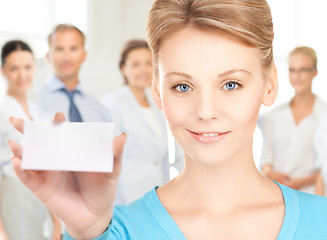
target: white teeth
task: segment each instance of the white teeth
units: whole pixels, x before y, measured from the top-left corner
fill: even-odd
[[[212,137],[220,135],[217,133],[202,133],[204,134],[200,134],[207,137]]]

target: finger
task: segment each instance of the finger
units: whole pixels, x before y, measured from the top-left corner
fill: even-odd
[[[23,133],[24,124],[24,120],[20,118],[12,117],[11,118],[10,116],[9,121],[13,127],[19,131],[21,133]]]
[[[13,140],[8,140],[8,144],[15,157],[21,158],[22,156],[22,146],[16,142],[12,141]]]
[[[122,133],[114,138],[113,146],[114,160],[114,172],[118,171],[117,172],[119,173],[121,169],[122,163],[121,158],[123,153],[123,149],[126,142],[127,137],[126,133],[122,132],[124,133]]]
[[[31,172],[22,170],[22,161],[20,157],[15,156],[11,158],[12,164],[15,172],[19,179],[25,184],[27,180],[30,175],[30,173]]]
[[[54,117],[53,120],[54,123],[60,123],[66,120],[64,114],[61,112],[57,112]]]
[[[23,184],[27,187],[28,187],[34,194],[36,190],[39,189],[39,184],[41,183],[39,173],[37,173],[42,171],[24,170],[22,168],[22,162],[21,158],[15,156],[11,158],[12,164],[12,165],[17,176]]]

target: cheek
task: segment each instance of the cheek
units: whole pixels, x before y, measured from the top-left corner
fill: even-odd
[[[129,77],[133,76],[133,69],[131,67],[127,67],[126,69],[125,67],[124,76],[126,76],[127,78],[131,78]]]
[[[226,104],[224,108],[225,115],[227,116],[227,121],[234,122],[236,127],[240,129],[245,129],[253,132],[256,126],[258,116],[261,105],[263,101],[263,94],[259,95],[254,93],[252,94],[247,94],[247,96],[239,95],[233,99],[229,99],[229,104]]]
[[[263,100],[263,95],[255,96],[254,94],[253,97],[247,101],[243,101],[242,104],[242,106],[240,112],[240,119],[242,119],[244,124],[246,128],[247,129],[251,131],[251,135],[252,135],[256,126],[259,113]],[[242,113],[242,117],[241,115]]]
[[[62,58],[60,54],[57,54],[53,55],[52,59],[51,59],[54,64],[56,65],[60,65],[62,60]]]
[[[27,74],[27,78],[29,83],[31,83],[33,79],[34,75],[34,71],[32,70],[33,71],[29,71]]]
[[[179,126],[179,125],[183,125],[190,117],[192,114],[192,110],[194,105],[190,102],[190,99],[186,99],[175,97],[170,96],[166,96],[163,92],[162,99],[162,104],[163,110],[170,125],[172,129]]]
[[[18,75],[17,73],[13,73],[9,72],[6,76],[7,80],[8,80],[8,84],[14,84],[17,80],[18,82]]]
[[[78,54],[76,58],[79,64],[82,64],[84,60],[84,55]]]

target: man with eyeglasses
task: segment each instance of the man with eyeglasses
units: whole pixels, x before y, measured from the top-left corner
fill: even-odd
[[[260,167],[262,174],[275,181],[295,189],[311,193],[316,193],[315,184],[319,172],[316,161],[316,154],[313,143],[313,140],[316,129],[319,116],[327,106],[321,99],[312,92],[312,82],[317,73],[317,57],[315,51],[308,47],[297,47],[289,53],[289,79],[292,86],[294,88],[295,94],[288,103],[279,106],[259,118],[258,125],[262,129],[263,142]]]

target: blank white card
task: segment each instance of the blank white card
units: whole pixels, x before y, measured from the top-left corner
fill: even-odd
[[[50,170],[71,171],[94,172],[113,172],[113,153],[114,123],[75,123],[65,122],[60,124],[56,124],[48,122],[30,122],[26,121],[24,125],[24,141],[22,157],[22,168],[32,170]]]

